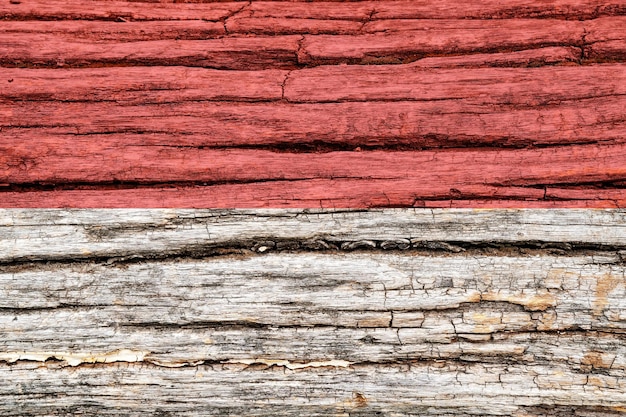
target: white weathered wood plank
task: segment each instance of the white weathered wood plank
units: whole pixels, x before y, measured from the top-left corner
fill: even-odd
[[[98,412],[98,415],[181,415],[305,415],[402,415],[533,415],[524,413],[527,408],[546,407],[557,410],[565,406],[596,408],[596,415],[617,415],[626,401],[625,382],[623,378],[604,375],[589,376],[549,366],[538,366],[424,361],[404,365],[332,367],[291,370],[282,366],[264,367],[237,363],[178,368],[174,369],[133,364],[111,364],[73,368],[44,367],[28,364],[0,367],[0,373],[4,382],[0,387],[0,395],[7,399],[0,404],[4,416],[17,409],[24,413],[47,411],[54,416],[61,411]],[[15,396],[17,386],[23,395]]]
[[[14,336],[5,332],[0,360],[10,363],[27,360],[43,362],[54,359],[64,361],[69,367],[85,363],[111,361],[140,362],[171,368],[232,361],[243,361],[247,363],[275,364],[295,369],[322,364],[388,364],[430,360],[441,360],[495,363],[503,362],[530,365],[549,365],[583,373],[606,373],[616,376],[626,376],[626,335],[603,332],[545,332],[539,331],[505,332],[489,334],[469,333],[438,335],[432,322],[428,328],[392,328],[346,329],[329,326],[321,328],[248,328],[235,326],[182,328],[141,328],[93,323],[89,315],[85,318],[61,314],[53,319],[67,319],[65,326],[46,317],[37,325],[13,325]],[[478,307],[468,314],[476,316],[489,316]],[[125,356],[115,356],[118,352],[130,352]],[[26,321],[30,317],[19,317],[17,321]]]
[[[96,354],[118,349],[134,349],[147,352],[156,360],[193,363],[198,361],[261,357],[278,360],[325,360],[370,361],[421,358],[420,352],[437,352],[432,344],[485,343],[485,354],[503,351],[491,342],[497,335],[534,332],[617,332],[616,337],[626,332],[626,268],[616,254],[604,253],[582,256],[531,255],[514,257],[466,253],[434,256],[412,253],[343,253],[339,254],[279,253],[262,255],[108,265],[101,263],[66,265],[33,265],[4,267],[0,275],[0,323],[5,330],[1,344],[5,353],[15,352],[70,352],[77,349]],[[372,350],[366,327],[386,341]],[[365,348],[358,354],[340,349],[348,342]],[[514,345],[508,344],[509,353],[524,356]],[[317,347],[310,347],[316,334],[321,338]],[[455,345],[452,351],[462,356],[464,350]],[[286,358],[284,348],[291,352]]]
[[[316,247],[315,240],[338,242],[369,240],[379,244],[400,239],[420,241],[499,242],[552,242],[626,246],[626,210],[493,210],[393,209],[361,211],[287,210],[36,210],[0,209],[0,262],[31,259],[48,259],[167,254],[183,251],[202,251],[212,247],[237,247],[252,248],[257,241],[290,240]]]
[[[198,321],[236,321],[281,325],[357,325],[338,322],[328,313],[369,311],[378,312],[453,309],[463,303],[502,302],[521,310],[543,312],[556,309],[563,314],[575,312],[579,315],[576,324],[583,329],[610,323],[607,319],[626,306],[624,268],[618,255],[609,253],[584,256],[568,256],[530,255],[517,257],[484,255],[471,252],[445,256],[422,255],[415,253],[278,253],[237,257],[230,256],[197,260],[166,261],[108,265],[104,263],[5,267],[0,275],[0,309],[47,309],[73,307],[127,306],[137,313],[136,322],[154,322],[182,324]],[[141,317],[142,308],[158,312],[158,319],[148,320],[150,316]],[[387,314],[383,324],[387,326],[392,316]]]
[[[378,211],[54,210],[0,210],[0,380],[0,415],[280,415],[561,416],[615,416],[623,413],[626,400],[626,211],[614,210],[382,210]]]

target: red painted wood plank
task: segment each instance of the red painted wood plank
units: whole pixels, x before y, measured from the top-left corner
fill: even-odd
[[[225,37],[227,27],[229,35],[247,35],[322,34],[351,35],[400,32],[420,33],[426,38],[461,38],[469,37],[465,42],[484,40],[485,45],[501,42],[506,48],[506,42],[534,44],[541,42],[580,43],[584,28],[587,43],[624,38],[620,30],[626,22],[626,18],[620,16],[595,19],[582,22],[547,19],[520,19],[488,20],[454,19],[422,20],[375,20],[364,22],[345,20],[286,18],[233,17],[224,23],[204,20],[192,20],[186,21],[174,20],[114,22],[81,20],[67,21],[4,21],[0,31],[5,36],[25,37],[38,34],[55,35],[68,41],[119,42],[173,39],[183,40],[206,39]],[[570,34],[560,33],[557,38],[545,36],[548,27],[554,27],[554,31],[564,30]],[[510,31],[510,37],[498,36],[500,31]],[[495,32],[496,38],[489,36]]]
[[[208,39],[222,37],[226,34],[223,23],[203,20],[168,21],[112,22],[78,20],[74,21],[44,21],[32,20],[30,21],[3,21],[0,30],[2,36],[13,36],[17,38],[22,38],[33,35],[55,35],[70,40],[81,42],[99,42],[112,41],[119,42],[142,41],[171,39],[182,40]]]
[[[33,34],[24,37],[10,33],[0,34],[0,65],[9,66],[35,65],[60,67],[65,66],[140,65],[181,65],[233,69],[265,69],[273,67],[293,67],[296,63],[296,52],[299,47],[300,36],[267,37],[263,38],[250,37],[201,40],[168,40],[127,42],[97,43],[66,41],[63,36]]]
[[[557,42],[577,42],[581,40],[583,28],[604,28],[614,20],[622,22],[623,16],[596,19],[604,22],[599,25],[589,25],[596,20],[579,21],[575,20],[518,18],[500,19],[469,19],[465,18],[451,19],[380,19],[370,20],[363,24],[361,30],[362,34],[367,34],[405,32],[416,32],[430,39],[435,39],[440,42],[465,42],[482,43],[501,42],[505,43],[520,40],[526,42],[530,42],[547,39],[546,32],[553,28],[553,40]],[[496,39],[489,38],[490,34],[496,36]]]
[[[0,100],[33,101],[58,101],[69,102],[74,101],[113,102],[126,105],[144,105],[152,103],[178,103],[186,101],[263,101],[280,100],[282,96],[282,85],[289,72],[282,70],[241,71],[222,71],[202,68],[180,67],[110,67],[106,68],[61,69],[32,69],[0,68],[0,80],[3,84],[3,88],[0,92]],[[123,107],[118,107],[117,112],[122,111]]]
[[[293,72],[285,84],[285,99],[294,102],[369,101],[384,100],[440,100],[449,99],[469,101],[478,104],[486,103],[537,106],[569,100],[626,95],[626,65],[605,65],[593,66],[525,68],[503,68],[435,70],[425,69],[418,64],[403,65],[353,66],[323,66]]]
[[[143,3],[132,1],[84,0],[23,0],[21,1],[7,1],[0,3],[0,18],[23,20],[29,19],[40,20],[62,20],[73,19],[96,20],[154,20],[197,20],[218,21],[224,19],[240,10],[246,3],[237,1],[229,2],[198,3],[158,2]]]
[[[23,41],[19,50],[7,50],[0,54],[0,63],[10,67],[36,67],[60,69],[70,66],[79,67],[150,65],[160,65],[182,66],[187,65],[240,70],[261,70],[269,68],[283,68],[294,69],[299,63],[295,51],[280,49],[275,56],[270,52],[259,54],[262,60],[248,58],[253,52],[244,45],[233,45],[232,50],[220,50],[214,45],[208,50],[197,51],[198,43],[176,53],[162,55],[150,56],[148,52],[123,55],[130,46],[122,44],[113,47],[111,52],[97,53],[106,49],[107,43],[85,48],[95,55],[72,53],[58,53],[44,45],[41,53],[29,53],[28,42]],[[602,49],[599,42],[596,53],[589,53],[581,59],[581,47],[549,47],[508,52],[474,53],[466,55],[444,55],[432,56],[401,53],[378,57],[371,56],[360,58],[357,63],[399,64],[405,60],[412,61],[417,66],[428,68],[445,68],[449,67],[470,68],[495,66],[496,67],[533,67],[563,63],[571,63],[578,64],[585,61],[591,56],[594,61],[620,61],[621,45],[617,50],[609,48]],[[312,61],[310,57],[301,54],[300,59],[309,60],[309,64],[329,63],[333,60],[347,61],[356,59],[339,58],[327,59],[322,62]],[[152,50],[161,45],[167,46],[168,41],[153,41],[149,45]],[[132,45],[141,49],[149,43],[137,42]],[[68,48],[74,47],[77,43],[62,43]],[[40,39],[34,45],[41,45],[47,43]],[[177,45],[178,41],[169,41],[173,45]]]
[[[509,0],[505,1],[491,0],[474,0],[461,2],[450,0],[435,2],[420,2],[405,0],[403,1],[365,1],[338,3],[316,2],[285,2],[255,1],[241,12],[240,16],[253,15],[257,17],[271,17],[323,19],[328,18],[358,20],[366,21],[372,19],[410,19],[493,18],[526,17],[590,18],[601,16],[626,14],[626,6],[622,1],[584,0],[555,0],[548,2],[539,2],[532,0]]]
[[[363,27],[363,23],[359,21],[347,20],[320,19],[302,18],[290,18],[256,17],[252,14],[251,17],[235,17],[226,21],[225,24],[228,33],[266,34],[358,34]]]
[[[562,145],[593,142],[621,142],[625,139],[624,99],[621,95],[541,104],[537,107],[487,103],[481,104],[457,100],[307,104],[273,103],[218,103],[204,102],[155,105],[123,106],[113,103],[69,103],[49,102],[11,103],[0,107],[0,138],[4,147],[13,147],[17,139],[32,152],[35,146],[54,147],[74,140],[73,135],[109,134],[111,146],[120,146],[131,141],[150,141],[145,136],[127,137],[133,133],[153,133],[171,136],[167,143],[173,146],[285,146],[286,151],[310,144],[342,148],[407,146],[411,148],[465,146],[479,147],[490,146]]]
[[[219,21],[233,15],[281,18],[334,19],[365,21],[372,19],[393,19],[508,18],[515,17],[568,18],[587,19],[596,17],[626,14],[626,6],[622,1],[584,0],[555,0],[548,2],[539,2],[532,0],[476,0],[461,2],[450,0],[436,2],[394,1],[361,1],[351,2],[329,1],[254,1],[249,6],[247,2],[181,2],[175,1],[161,2],[112,1],[104,0],[30,0],[18,2],[5,2],[0,4],[0,16],[4,18],[21,19],[96,19],[114,20],[121,17],[130,20],[167,20],[171,19],[208,20]]]
[[[509,52],[535,48],[572,46],[581,48],[579,59],[608,60],[622,60],[625,48],[626,36],[619,28],[626,24],[626,18],[614,17],[585,22],[548,19],[464,20],[407,20],[370,22],[363,27],[365,34],[339,35],[297,35],[229,37],[214,38],[224,31],[196,21],[187,29],[176,22],[153,22],[144,30],[135,23],[124,24],[109,22],[70,22],[68,29],[62,32],[60,23],[48,22],[38,30],[30,30],[34,23],[10,22],[0,35],[0,65],[11,66],[33,65],[42,66],[147,65],[185,65],[232,69],[261,69],[273,67],[294,68],[298,65],[391,63],[397,64],[433,55],[458,55],[491,52]],[[293,33],[311,28],[298,26],[299,19],[288,19],[282,25],[272,24],[272,30]],[[327,30],[332,27],[334,21],[328,21]],[[115,39],[116,27],[122,28]]]
[[[57,184],[69,183],[130,182],[153,183],[182,182],[259,182],[281,180],[298,181],[302,180],[343,178],[360,179],[419,179],[419,188],[425,196],[462,185],[524,186],[622,181],[626,178],[626,144],[610,145],[580,145],[537,149],[501,150],[496,149],[486,150],[452,149],[443,151],[393,152],[384,151],[309,153],[281,153],[259,150],[219,150],[199,148],[181,148],[168,145],[150,146],[139,144],[116,147],[110,147],[102,143],[83,143],[79,145],[70,143],[29,150],[22,145],[4,150],[0,160],[0,183],[14,184],[39,182]]]
[[[535,36],[546,31],[548,26],[554,26],[554,32],[582,27],[586,29],[587,42],[612,39],[619,35],[624,23],[624,16],[607,17],[583,21],[568,21],[549,19],[495,19],[487,20],[462,18],[458,19],[369,19],[365,21],[359,16],[366,16],[365,11],[359,13],[358,20],[346,20],[324,17],[312,18],[306,17],[310,10],[299,8],[286,17],[264,17],[252,11],[239,13],[224,21],[194,19],[196,20],[116,21],[64,20],[51,21],[31,20],[5,21],[0,29],[0,33],[19,33],[23,36],[28,33],[57,34],[72,38],[96,42],[105,41],[126,41],[172,39],[206,39],[226,35],[226,28],[229,34],[361,34],[365,33],[419,31],[431,37],[436,36],[443,38],[446,32],[461,39],[469,34],[470,38],[487,37],[484,33],[493,32],[497,29],[510,32],[517,37],[538,40]],[[537,33],[523,33],[524,28]],[[332,7],[341,7],[343,3],[336,3]],[[505,41],[511,41],[501,35]]]
[[[0,206],[155,207],[366,206],[623,207],[626,173],[625,64],[600,65],[596,62],[622,62],[626,58],[624,2],[569,0],[537,2],[527,0],[420,3],[403,1],[324,2],[127,2],[115,0],[33,0],[0,4],[0,66],[0,74]],[[526,66],[572,63],[575,67],[475,69],[469,67]],[[411,61],[410,65],[303,67],[324,64],[398,64]],[[229,69],[225,71],[178,67],[182,65]],[[15,67],[51,67],[40,71]]]
[[[491,67],[535,67],[560,64],[572,65],[581,63],[581,51],[579,47],[548,47],[535,49],[510,52],[496,53],[478,53],[467,55],[428,57],[419,59],[413,63],[416,66],[427,68],[468,68]]]
[[[314,180],[300,182],[222,185],[209,187],[181,187],[114,189],[13,192],[5,192],[0,195],[2,199],[1,206],[7,208],[27,207],[32,208],[129,208],[315,208],[409,207],[512,208],[626,208],[626,193],[622,190],[615,190],[618,196],[610,195],[606,198],[594,196],[581,200],[573,199],[559,200],[543,199],[530,193],[528,197],[507,199],[501,193],[485,191],[483,196],[472,194],[464,196],[463,191],[455,189],[436,197],[425,198],[419,196],[418,179],[412,182],[388,181]]]
[[[560,21],[556,20],[545,22],[538,20],[516,20],[497,21],[496,23],[481,20],[482,28],[431,30],[410,30],[395,32],[385,32],[355,36],[341,35],[322,35],[305,37],[299,55],[299,61],[305,63],[333,63],[340,62],[357,63],[380,62],[396,59],[414,59],[424,55],[449,54],[457,55],[476,52],[509,51],[550,46],[575,45],[582,44],[584,31],[581,22]]]
[[[480,18],[485,19],[522,17],[543,18],[571,18],[588,19],[601,16],[626,14],[626,4],[618,0],[614,1],[594,0],[556,0],[541,2],[530,0],[508,0],[504,1],[492,0],[483,1],[475,0],[467,2],[444,1],[438,2],[425,2],[417,5],[410,1],[404,1],[380,2],[376,7],[374,17],[378,19],[395,18],[413,19],[418,18]]]
[[[500,68],[433,70],[425,68],[419,63],[404,65],[350,66],[325,66],[289,72],[284,70],[242,71],[228,71],[183,67],[123,67],[76,69],[26,69],[0,68],[0,80],[8,81],[0,92],[0,99],[27,101],[112,101],[138,105],[162,102],[177,103],[188,101],[278,101],[284,98],[293,103],[316,102],[431,100],[460,100],[474,104],[497,104],[535,106],[600,97],[626,96],[626,65],[616,64],[589,66],[527,68]]]
[[[246,18],[240,19],[234,18],[224,23],[204,20],[178,20],[138,21],[119,22],[79,20],[47,21],[32,20],[24,21],[4,21],[0,29],[0,33],[19,33],[21,37],[30,34],[48,34],[63,35],[66,39],[89,40],[93,42],[112,41],[137,41],[171,39],[187,40],[216,38],[225,36],[227,31],[229,35],[245,34],[243,35],[258,34],[274,35],[281,34],[309,34],[324,33],[357,34],[363,26],[363,22],[351,21],[307,19],[263,18]]]

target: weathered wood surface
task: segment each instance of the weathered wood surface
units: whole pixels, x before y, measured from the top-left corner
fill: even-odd
[[[494,0],[460,3],[447,1],[436,3],[415,3],[409,0],[337,2],[331,1],[241,1],[225,2],[209,0],[180,2],[171,0],[155,2],[143,0],[138,1],[100,0],[32,0],[2,3],[0,13],[7,18],[19,20],[33,19],[52,20],[120,20],[159,20],[164,19],[187,20],[222,21],[235,17],[246,17],[296,19],[326,19],[356,21],[364,21],[380,19],[422,19],[463,18],[484,19],[520,17],[573,19],[580,18],[585,19],[626,14],[626,7],[621,1],[591,0],[560,0],[540,3],[530,0],[509,0],[505,2]]]
[[[626,267],[626,212],[619,210],[386,210],[363,211],[285,210],[0,210],[0,359],[2,415],[64,415],[76,413],[106,415],[256,415],[601,416],[623,415],[626,398]]]
[[[251,207],[622,207],[626,204],[625,167],[626,5],[621,1],[602,0],[425,2],[402,1],[300,2],[296,1],[162,2],[92,0],[6,0],[0,8],[0,207],[165,207],[214,208]]]
[[[581,247],[626,247],[626,214],[621,210],[504,210],[388,209],[368,211],[308,210],[98,210],[39,210],[14,209],[0,211],[0,263],[10,263],[16,261],[51,261],[95,257],[102,259],[139,255],[153,258],[174,255],[211,253],[215,248],[248,249],[263,247],[311,250],[323,250],[335,247],[346,249],[371,248],[426,248],[422,242],[448,242],[452,247],[431,245],[430,249],[460,251],[461,245],[480,246],[485,243],[535,247],[545,244],[556,244],[555,248],[577,245]]]
[[[145,33],[138,24],[131,24],[115,37],[112,32],[120,23],[69,23],[69,34],[62,30],[59,23],[35,24],[28,25],[23,22],[6,26],[0,33],[0,43],[3,47],[0,62],[3,66],[16,66],[55,67],[59,66],[84,67],[107,65],[182,65],[224,69],[298,68],[303,65],[388,63],[403,64],[429,55],[448,54],[453,51],[457,54],[499,51],[512,51],[554,46],[574,46],[580,49],[579,61],[620,61],[626,52],[622,30],[625,20],[620,16],[600,19],[589,24],[577,21],[534,19],[505,19],[494,23],[490,20],[447,20],[431,22],[420,20],[382,20],[371,23],[351,22],[352,33],[343,29],[334,34],[332,29],[310,28],[310,24],[294,28],[291,21],[287,23],[283,35],[273,21],[252,19],[253,24],[249,26],[238,22],[233,33],[226,27],[225,33],[216,32],[211,25],[184,27],[181,23],[148,25]],[[256,37],[236,36],[240,33],[260,33]],[[333,20],[324,26],[332,28]],[[591,48],[592,52],[586,52],[585,48]],[[311,29],[315,32],[322,34],[310,34]]]

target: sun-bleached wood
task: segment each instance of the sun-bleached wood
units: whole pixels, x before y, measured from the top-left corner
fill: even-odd
[[[591,376],[548,365],[539,366],[437,361],[424,361],[419,363],[300,369],[291,370],[283,366],[250,366],[245,363],[206,365],[170,369],[139,364],[111,364],[73,368],[22,363],[18,365],[0,367],[4,383],[0,388],[3,401],[0,407],[4,415],[17,415],[68,412],[96,413],[100,415],[144,415],[149,412],[158,415],[225,415],[284,416],[293,415],[332,416],[411,415],[434,416],[564,416],[577,411],[586,416],[616,416],[623,412],[626,398],[623,379],[601,374]],[[22,395],[15,395],[15,386],[21,387]]]
[[[80,350],[100,354],[119,349],[132,349],[148,353],[150,361],[166,365],[253,358],[266,360],[376,362],[465,356],[481,358],[507,354],[511,362],[534,363],[533,355],[548,359],[553,355],[566,355],[572,363],[581,361],[570,352],[549,352],[548,343],[560,331],[559,343],[580,342],[580,330],[599,335],[584,342],[588,349],[619,340],[612,332],[626,332],[624,269],[617,254],[596,253],[588,256],[563,256],[531,254],[512,256],[479,254],[471,252],[452,255],[408,253],[289,253],[241,255],[192,261],[188,260],[111,264],[90,262],[71,265],[39,265],[8,268],[0,274],[0,323],[13,330],[3,338],[6,359],[13,352],[30,352],[35,345],[42,352],[71,352],[80,340]],[[612,359],[611,369],[626,369],[626,361],[619,352],[606,352]],[[550,332],[545,340],[536,332]]]
[[[302,415],[540,416],[618,416],[626,399],[626,265],[626,210],[368,210],[0,210],[0,374],[2,378],[0,413],[10,416],[79,413],[106,415],[213,415],[238,414],[271,416]]]
[[[138,255],[164,255],[183,252],[204,251],[212,248],[229,247],[252,250],[258,242],[297,242],[302,249],[312,248],[325,249],[324,242],[340,245],[347,242],[372,241],[381,248],[385,241],[413,241],[416,245],[421,241],[440,241],[473,243],[488,242],[542,242],[575,243],[591,245],[626,246],[626,210],[532,210],[414,209],[344,210],[187,210],[164,209],[158,210],[125,209],[121,210],[56,210],[2,209],[0,213],[0,262],[35,259],[47,260]]]

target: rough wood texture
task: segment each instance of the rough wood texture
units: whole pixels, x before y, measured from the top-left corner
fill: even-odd
[[[6,0],[0,8],[0,207],[186,207],[190,208],[335,207],[619,207],[625,206],[626,70],[626,5],[621,1],[602,0],[421,2],[407,1],[201,1]]]
[[[509,244],[522,246],[552,243],[570,248],[572,244],[584,247],[604,246],[619,248],[626,245],[626,214],[620,210],[502,210],[388,209],[371,211],[303,210],[92,210],[15,210],[0,210],[0,262],[27,261],[53,261],[63,259],[126,257],[130,254],[150,257],[177,254],[209,253],[218,248],[251,249],[260,241],[260,246],[324,250],[335,246],[346,249],[363,247],[392,248],[422,247],[420,242],[452,242],[453,246],[435,246],[430,249],[460,251],[458,244],[479,245],[485,242]]]
[[[484,416],[622,416],[626,399],[626,267],[626,212],[617,210],[410,210],[359,211],[279,210],[0,210],[0,363],[1,415],[209,415]]]

